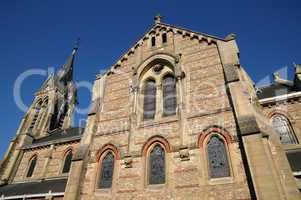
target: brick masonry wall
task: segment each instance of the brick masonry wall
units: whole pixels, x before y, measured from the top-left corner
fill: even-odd
[[[90,158],[86,164],[80,199],[207,199],[221,199],[225,200],[240,199],[249,199],[250,197],[238,144],[235,139],[236,133],[236,127],[233,114],[227,96],[223,71],[216,44],[198,40],[176,33],[168,32],[168,44],[162,44],[161,37],[157,34],[157,47],[150,47],[150,38],[143,41],[142,45],[124,61],[120,65],[115,73],[108,75],[105,86],[103,107],[97,120],[98,128],[90,147]],[[180,86],[179,80],[177,87],[182,87],[183,106],[176,116],[162,118],[158,121],[137,123],[140,116],[137,112],[131,113],[130,106],[135,106],[131,100],[134,94],[130,92],[130,86],[132,86],[133,68],[139,66],[141,62],[150,56],[162,52],[169,53],[175,55],[181,54],[179,65],[186,75]],[[219,126],[226,130],[233,140],[227,144],[228,153],[231,170],[231,176],[214,180],[209,178],[207,157],[206,149],[198,145],[198,138],[205,129],[214,126]],[[147,166],[148,158],[143,153],[143,148],[150,138],[160,135],[164,137],[171,147],[171,151],[166,154],[166,184],[157,186],[147,184]],[[111,189],[96,189],[100,167],[97,159],[100,151],[106,144],[112,144],[117,148],[120,155],[120,160],[116,160],[114,172],[113,185]],[[180,149],[184,146],[189,148],[189,160],[183,161],[180,157]],[[127,168],[124,162],[126,154],[132,157],[132,167]]]
[[[55,145],[55,146],[52,152],[49,146],[45,146],[41,148],[37,148],[25,151],[22,158],[13,181],[15,182],[27,180],[34,180],[44,178],[49,178],[63,176],[65,175],[61,173],[64,159],[65,151],[72,148],[74,153],[77,150],[78,142],[73,142],[75,143],[65,144],[61,144]],[[37,161],[36,166],[34,170],[33,176],[29,178],[26,175],[29,165],[30,159],[35,155],[37,155]],[[45,166],[46,160],[49,156],[50,158],[47,168],[46,166],[46,172],[44,176],[43,175],[44,168]]]

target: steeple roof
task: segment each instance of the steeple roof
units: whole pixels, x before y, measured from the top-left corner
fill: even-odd
[[[58,80],[58,81],[62,82],[66,85],[67,83],[72,81],[73,79],[73,65],[75,57],[75,55],[77,52],[78,48],[78,44],[79,42],[77,41],[72,51],[72,52],[67,61],[63,66],[58,72],[56,76],[57,76]]]

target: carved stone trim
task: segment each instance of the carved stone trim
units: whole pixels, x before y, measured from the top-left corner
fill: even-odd
[[[190,160],[190,156],[189,149],[188,147],[182,147],[179,152],[180,153],[180,157],[181,161],[186,161]]]
[[[125,156],[124,161],[125,168],[132,168],[133,160],[134,159],[130,156]]]

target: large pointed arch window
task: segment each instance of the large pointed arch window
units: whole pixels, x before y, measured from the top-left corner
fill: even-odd
[[[114,155],[110,150],[103,158],[101,162],[101,169],[99,177],[100,178],[98,184],[98,188],[102,189],[111,188],[112,186],[113,177],[114,169],[115,157]]]
[[[154,119],[156,111],[156,83],[154,80],[150,79],[149,79],[147,80],[146,80],[144,88],[144,108],[143,115],[144,119]]]
[[[212,135],[207,145],[207,153],[209,165],[209,174],[211,178],[215,178],[226,177],[230,176],[230,171],[227,153],[225,144],[223,140],[217,135]]]
[[[62,171],[62,173],[69,173],[72,161],[72,155],[73,157],[72,150],[69,150],[66,154],[65,156],[64,163]]]
[[[32,177],[33,174],[36,166],[37,160],[37,156],[35,156],[30,160],[29,165],[27,172],[26,177]]]
[[[162,83],[163,89],[163,114],[164,116],[168,116],[176,114],[177,101],[176,94],[176,81],[173,75],[166,75],[163,79]]]
[[[275,114],[272,118],[272,122],[273,126],[278,134],[279,134],[280,140],[282,144],[296,144],[297,142],[297,140],[294,133],[290,123],[286,117],[280,114]]]
[[[156,144],[151,151],[149,155],[149,180],[149,184],[164,184],[165,182],[165,153],[164,149],[160,144]]]

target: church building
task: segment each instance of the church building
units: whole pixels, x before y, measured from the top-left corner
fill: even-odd
[[[102,74],[97,74],[93,87],[92,102],[85,127],[72,127],[73,113],[77,104],[77,91],[72,77],[79,46],[74,47],[66,63],[54,74],[48,78],[34,95],[33,103],[24,116],[15,137],[11,141],[6,153],[0,162],[0,200],[40,200],[44,199],[59,200],[257,200],[301,200],[301,66],[295,64],[295,74],[293,80],[285,80],[275,73],[272,85],[257,88],[240,63],[239,50],[234,33],[221,38],[164,23],[158,14],[149,30],[123,55]]]

